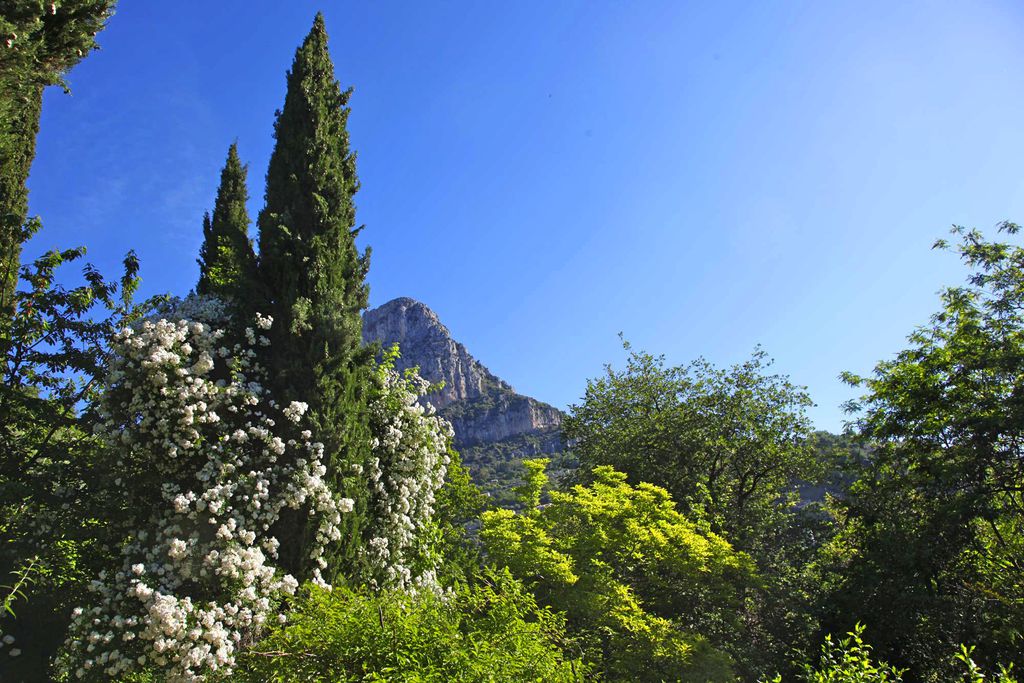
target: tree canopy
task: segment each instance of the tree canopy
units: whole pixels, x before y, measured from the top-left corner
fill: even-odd
[[[402,350],[362,344],[369,250],[357,247],[356,165],[347,130],[350,94],[335,77],[322,14],[294,54],[283,108],[277,112],[256,249],[249,237],[247,170],[232,143],[204,230],[195,292],[134,302],[140,264],[130,251],[117,282],[84,265],[81,285],[64,285],[60,268],[81,260],[85,248],[54,250],[20,268],[20,246],[41,224],[27,217],[27,179],[44,87],[55,83],[91,49],[114,4],[105,0],[14,1],[0,8],[0,277],[0,677],[20,680],[169,682],[224,681],[584,681],[1016,683],[1024,646],[1024,255],[1017,224],[1003,223],[998,241],[959,227],[936,247],[956,250],[970,271],[966,284],[942,290],[939,311],[909,336],[908,347],[864,376],[844,375],[864,396],[848,405],[853,421],[843,436],[811,431],[807,390],[777,373],[760,347],[744,362],[722,369],[703,359],[677,366],[627,345],[627,365],[592,380],[563,423],[566,449],[549,479],[547,458],[527,459],[512,502],[480,492],[452,447],[453,427],[425,399],[434,388],[413,369],[395,369]]]
[[[8,0],[0,9],[0,40],[4,41],[0,63],[0,334],[5,334],[19,276],[21,247],[31,233],[24,228],[28,212],[28,191],[26,183],[34,156],[44,87],[51,85],[66,85],[63,76],[97,46],[96,37],[112,14],[116,0]]]
[[[1011,242],[986,240],[980,232],[956,227],[956,246],[940,239],[937,248],[955,248],[971,272],[965,285],[946,288],[941,294],[941,309],[909,336],[909,347],[890,360],[879,363],[870,377],[846,374],[847,381],[866,390],[865,396],[849,405],[857,432],[874,446],[873,456],[859,470],[860,477],[840,510],[846,526],[831,548],[837,568],[830,628],[837,629],[853,618],[873,625],[873,640],[886,658],[917,670],[936,666],[940,654],[964,642],[977,643],[976,657],[990,665],[998,661],[1024,666],[1019,654],[1006,660],[1006,652],[1019,651],[1024,627],[1024,365],[1024,248]],[[1019,232],[1018,226],[1005,222],[999,229],[1010,238]]]
[[[237,143],[231,143],[221,176],[212,217],[208,212],[203,219],[203,242],[199,254],[200,275],[196,290],[198,294],[215,296],[236,305],[250,298],[252,289],[258,285],[256,274],[256,257],[251,240],[248,236],[250,221],[246,206],[249,196],[246,183],[247,169],[238,156]]]
[[[610,680],[733,680],[730,658],[711,644],[721,643],[723,634],[737,627],[742,588],[753,580],[753,562],[711,531],[679,514],[665,489],[645,483],[630,487],[624,474],[604,465],[596,469],[590,486],[577,485],[566,491],[550,491],[551,504],[539,506],[539,492],[545,483],[544,460],[527,461],[528,475],[521,501],[530,507],[518,514],[506,509],[484,512],[481,534],[488,555],[532,588],[541,603],[566,610],[570,630]]]
[[[625,369],[617,371],[608,365],[603,376],[589,381],[582,402],[572,406],[563,430],[584,471],[607,464],[627,474],[633,482],[650,482],[664,487],[684,510],[704,513],[716,531],[723,533],[739,548],[753,550],[763,544],[780,511],[795,502],[795,482],[817,477],[819,469],[812,446],[810,423],[803,411],[812,403],[805,391],[782,376],[765,374],[770,362],[759,348],[748,361],[720,370],[701,358],[686,366],[667,366],[662,358],[624,346],[629,353]]]

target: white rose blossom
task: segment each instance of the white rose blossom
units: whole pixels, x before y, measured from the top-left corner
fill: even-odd
[[[436,495],[443,483],[449,461],[447,453],[452,434],[450,423],[434,414],[433,406],[418,402],[431,386],[413,371],[397,372],[393,367],[392,355],[388,354],[378,370],[379,390],[371,406],[372,456],[365,473],[371,490],[370,540],[362,552],[371,570],[370,583],[376,587],[389,587],[410,590],[439,590],[435,573],[436,560],[423,542],[424,532],[432,519]]]
[[[296,592],[298,582],[275,565],[280,542],[270,532],[284,508],[306,509],[319,539],[339,538],[341,515],[352,509],[352,501],[335,494],[324,480],[323,449],[308,430],[293,435],[308,406],[298,401],[279,411],[260,383],[264,372],[256,365],[255,334],[246,334],[249,343],[225,344],[225,306],[210,298],[189,297],[159,318],[146,319],[119,333],[113,345],[96,431],[115,455],[113,465],[127,495],[162,499],[164,504],[128,506],[128,527],[137,529],[122,550],[123,564],[111,577],[104,573],[90,584],[94,604],[76,608],[59,667],[70,678],[118,679],[144,669],[159,669],[162,680],[173,682],[201,681],[214,672],[229,676],[240,649],[257,637],[264,623],[275,617],[283,598]],[[271,318],[257,315],[253,325],[262,331],[271,328]]]
[[[102,573],[90,585],[92,604],[74,609],[68,638],[57,665],[71,679],[116,680],[144,670],[156,670],[169,683],[202,681],[214,673],[229,679],[239,651],[257,639],[265,623],[289,620],[281,602],[296,592],[299,582],[276,565],[281,542],[271,532],[285,508],[301,510],[313,523],[312,583],[330,588],[322,576],[328,545],[341,539],[342,515],[353,511],[354,500],[340,496],[326,483],[323,447],[302,423],[309,406],[296,400],[281,408],[264,389],[265,372],[256,363],[256,347],[264,345],[273,319],[257,314],[237,345],[226,340],[227,306],[213,298],[190,296],[160,316],[144,320],[120,332],[113,345],[96,431],[113,454],[118,486],[138,505],[125,505],[130,533],[119,572]],[[444,480],[451,426],[417,401],[429,385],[413,373],[397,374],[389,356],[378,369],[376,393],[370,408],[373,452],[371,462],[352,468],[370,486],[368,533],[363,553],[371,586],[437,590],[436,566],[423,532],[430,526],[436,494]]]

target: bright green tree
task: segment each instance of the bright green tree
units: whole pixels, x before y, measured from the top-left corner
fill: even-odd
[[[237,143],[232,143],[222,172],[212,217],[208,212],[204,217],[203,231],[204,240],[200,250],[200,275],[196,290],[199,294],[216,296],[229,302],[239,302],[245,298],[255,284],[256,259],[248,232],[250,221],[246,206],[249,197],[246,183],[247,167],[241,163],[237,150]]]
[[[481,535],[487,555],[533,589],[540,603],[566,612],[569,628],[588,658],[608,680],[734,681],[730,658],[715,646],[739,627],[739,607],[744,587],[753,580],[753,563],[721,537],[682,516],[665,490],[650,484],[628,485],[625,475],[606,466],[596,468],[591,486],[577,485],[567,492],[550,491],[550,505],[537,506],[544,482],[544,460],[528,461],[527,483],[519,490],[525,509],[520,514],[506,509],[484,512]]]
[[[30,234],[24,228],[28,209],[28,193],[26,182],[34,156],[44,87],[51,85],[64,85],[63,76],[96,46],[95,38],[112,13],[116,0],[10,0],[0,5],[0,325],[6,333],[14,303],[14,290],[18,280],[21,246]]]
[[[274,318],[271,351],[266,361],[280,401],[308,401],[317,439],[325,445],[329,476],[335,486],[357,501],[357,513],[365,499],[366,489],[358,475],[367,458],[370,440],[366,410],[372,352],[361,349],[361,312],[367,307],[369,251],[360,252],[356,245],[355,206],[352,199],[359,186],[346,125],[350,91],[342,91],[334,74],[323,17],[318,14],[308,35],[298,49],[287,77],[287,95],[275,123],[275,144],[267,174],[265,205],[259,216],[260,276],[267,296],[261,307]],[[333,572],[349,569],[361,543],[358,527],[352,526],[329,560]],[[299,541],[282,550],[288,567],[301,573],[306,563],[302,528],[281,535]],[[358,521],[359,513],[347,517]]]

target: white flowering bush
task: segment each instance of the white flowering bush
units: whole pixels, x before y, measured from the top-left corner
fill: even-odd
[[[371,493],[370,503],[369,540],[363,551],[372,588],[438,589],[436,573],[436,559],[433,555],[433,515],[436,495],[443,484],[449,460],[447,453],[452,436],[451,424],[435,414],[433,407],[418,399],[431,388],[413,369],[400,374],[393,366],[399,350],[395,347],[386,353],[377,370],[378,389],[370,407],[371,430],[373,434],[372,453],[367,472]]]
[[[299,582],[276,566],[280,541],[270,532],[284,508],[308,512],[315,532],[309,555],[317,565],[311,578],[319,584],[325,546],[340,537],[340,517],[352,509],[352,501],[335,494],[323,480],[322,447],[303,426],[304,402],[279,406],[262,386],[263,373],[256,361],[258,347],[270,344],[265,334],[273,321],[258,314],[237,344],[227,341],[225,308],[215,300],[190,296],[157,318],[150,318],[122,331],[115,339],[96,426],[111,453],[114,486],[123,492],[125,529],[130,531],[120,570],[101,573],[91,584],[94,603],[75,609],[68,639],[58,662],[59,674],[76,678],[106,680],[149,670],[172,682],[201,680],[214,672],[229,676],[239,651],[257,638],[264,623],[278,612],[282,599],[294,593]],[[398,505],[408,515],[425,508],[417,489],[408,506]],[[388,536],[395,524],[387,523],[381,537],[403,548],[400,535]],[[382,475],[385,491],[400,479]]]

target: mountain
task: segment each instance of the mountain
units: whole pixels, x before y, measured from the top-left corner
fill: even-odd
[[[443,383],[443,387],[424,398],[454,425],[454,444],[477,483],[494,493],[506,492],[508,481],[519,476],[519,459],[542,454],[553,454],[562,451],[560,431],[562,412],[550,405],[516,392],[511,385],[495,375],[469,353],[465,346],[455,340],[433,311],[421,302],[403,296],[364,313],[363,338],[366,343],[379,342],[385,347],[398,343],[401,354],[397,364],[399,370],[417,366],[423,378],[433,383]]]

